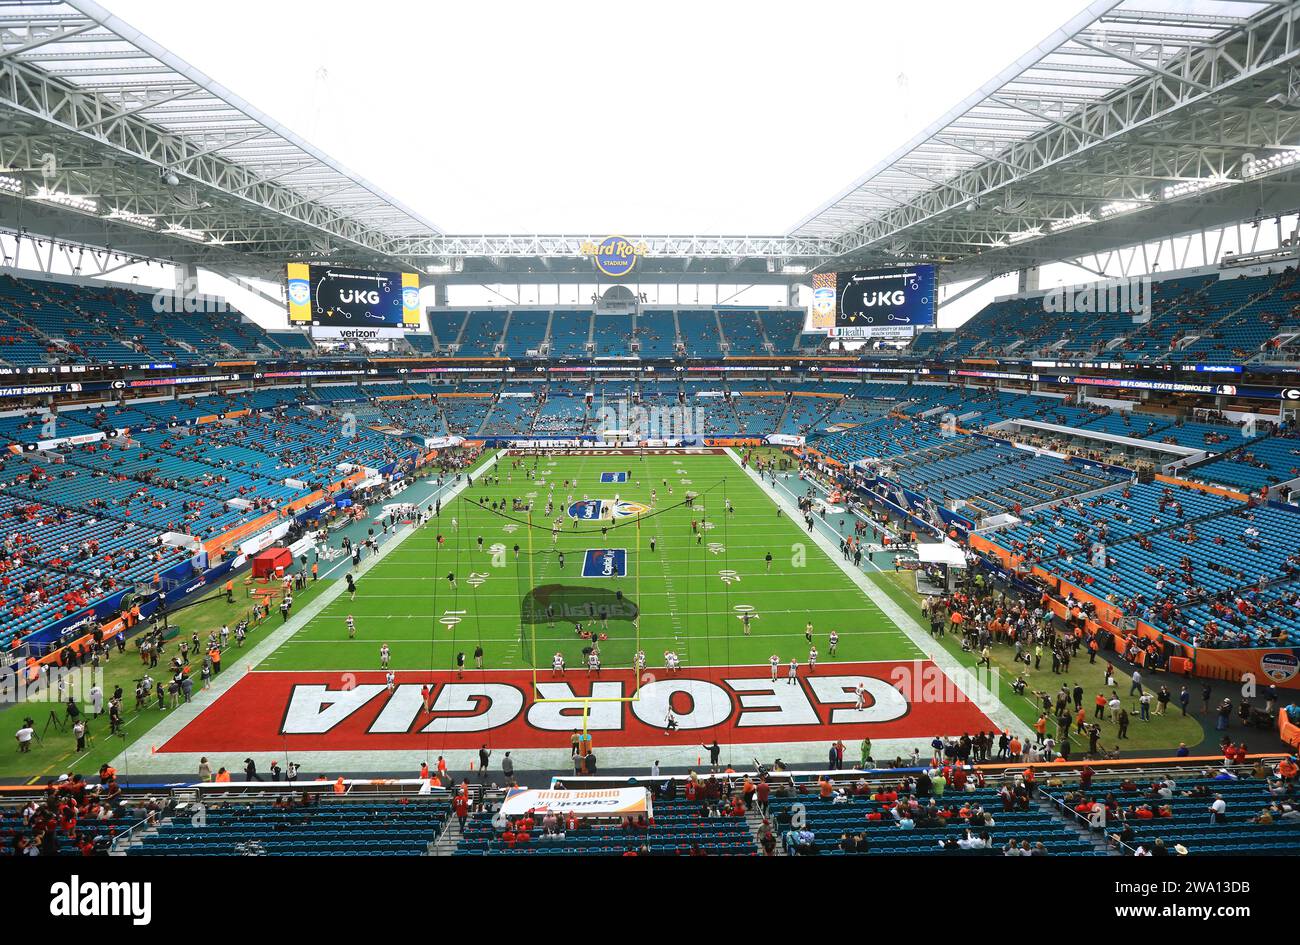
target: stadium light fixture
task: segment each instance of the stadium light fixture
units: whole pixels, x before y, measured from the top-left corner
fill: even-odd
[[[1049,230],[1054,233],[1061,232],[1081,226],[1087,225],[1096,222],[1089,212],[1081,212],[1066,218],[1053,221],[1049,226]]]
[[[20,195],[23,190],[23,184],[21,180],[10,176],[0,175],[0,192],[16,195]]]
[[[1137,200],[1116,200],[1100,207],[1098,211],[1102,219],[1107,219],[1122,214],[1141,209],[1146,205],[1143,201]]]
[[[98,203],[92,198],[69,194],[41,186],[32,197],[32,199],[54,204],[84,213],[93,214],[98,211]]]
[[[185,227],[175,224],[169,224],[164,232],[167,234],[198,242],[203,242],[207,239],[204,231]]]
[[[1177,199],[1195,193],[1220,186],[1231,182],[1229,178],[1222,176],[1204,178],[1182,181],[1165,187],[1162,195],[1165,200]]]
[[[1268,175],[1284,168],[1300,163],[1300,148],[1293,148],[1270,156],[1263,159],[1257,159],[1249,155],[1242,161],[1242,176],[1245,181]]]
[[[108,219],[146,229],[156,229],[157,221],[152,217],[116,208],[104,216]]]
[[[1042,235],[1041,227],[1036,226],[1028,229],[1008,234],[1007,239],[1009,243],[1013,245],[1027,240],[1036,238]]]

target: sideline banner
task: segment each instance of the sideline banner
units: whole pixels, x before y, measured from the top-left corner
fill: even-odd
[[[621,816],[645,814],[648,818],[652,813],[649,792],[644,788],[613,788],[589,790],[514,789],[509,793],[502,804],[501,813],[507,817],[521,816],[530,811],[543,814],[550,812],[562,815],[572,812],[579,816]]]

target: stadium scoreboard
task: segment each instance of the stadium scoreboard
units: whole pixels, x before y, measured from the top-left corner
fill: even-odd
[[[287,288],[289,319],[292,325],[310,326],[312,337],[362,341],[399,337],[407,330],[418,329],[420,321],[419,276],[415,273],[380,272],[329,265],[290,263],[287,268]]]
[[[912,338],[918,328],[934,326],[936,310],[935,272],[932,265],[916,265],[850,272],[814,274],[813,298],[807,329],[842,339]]]

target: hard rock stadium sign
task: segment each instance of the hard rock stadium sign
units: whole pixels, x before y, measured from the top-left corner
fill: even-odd
[[[629,274],[634,268],[638,258],[648,253],[647,244],[643,242],[635,243],[621,236],[608,236],[599,242],[585,241],[580,245],[580,253],[591,258],[596,269],[603,274],[615,278],[620,278]]]

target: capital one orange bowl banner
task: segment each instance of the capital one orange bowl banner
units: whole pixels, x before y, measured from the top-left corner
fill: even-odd
[[[585,790],[517,789],[510,792],[504,800],[501,811],[505,817],[521,816],[527,812],[542,813],[552,812],[562,815],[572,812],[580,816],[623,816],[644,814],[650,816],[651,810],[648,791],[644,788],[610,788]]]

